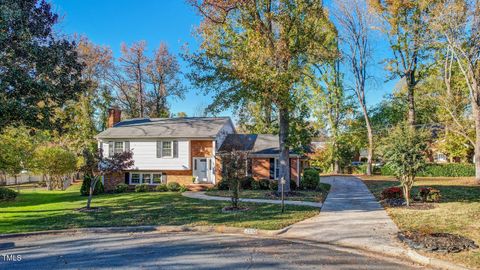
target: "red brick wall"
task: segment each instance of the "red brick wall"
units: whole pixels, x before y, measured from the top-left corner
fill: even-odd
[[[269,179],[270,175],[270,163],[269,158],[252,158],[252,177],[257,180],[262,179]]]
[[[290,161],[290,175],[291,181],[295,181],[297,183],[297,187],[299,184],[299,177],[298,179],[299,173],[297,168],[298,160],[297,158],[291,158]]]
[[[211,157],[213,152],[213,144],[211,140],[193,140],[195,141],[191,141],[191,157]]]

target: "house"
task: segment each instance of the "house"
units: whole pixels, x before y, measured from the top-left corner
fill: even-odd
[[[123,183],[133,186],[139,184],[157,185],[161,183],[176,182],[183,185],[202,184],[215,184],[221,180],[221,158],[218,154],[219,150],[224,151],[235,146],[240,150],[249,151],[251,157],[247,174],[251,174],[256,179],[277,179],[278,171],[278,137],[273,135],[237,134],[234,125],[229,117],[200,117],[128,119],[121,121],[121,111],[116,108],[109,109],[108,128],[97,135],[98,145],[106,156],[112,156],[117,153],[129,150],[133,152],[134,167],[119,174],[105,176],[103,180],[106,191],[114,190],[116,185]],[[291,173],[292,179],[299,183],[301,167],[300,162],[301,156],[291,152],[290,164],[292,168]]]

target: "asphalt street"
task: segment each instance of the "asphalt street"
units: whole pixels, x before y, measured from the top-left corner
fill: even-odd
[[[0,239],[0,269],[162,269],[322,269],[418,269],[418,266],[396,260],[369,256],[361,252],[333,246],[267,238],[249,237],[242,235],[231,235],[207,233],[171,233],[165,234],[153,232],[146,233],[66,233],[54,235],[42,235]]]

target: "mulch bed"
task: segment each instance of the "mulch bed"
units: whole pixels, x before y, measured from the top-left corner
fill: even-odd
[[[225,206],[227,207],[223,207],[222,210],[223,213],[229,213],[242,212],[250,210],[248,207],[239,207]]]
[[[87,207],[83,207],[76,210],[79,212],[88,212],[86,213],[93,212],[101,212],[103,209],[99,207],[90,207],[90,209],[85,208]]]
[[[407,207],[404,199],[386,199],[381,201],[381,203],[385,206],[389,207],[402,208],[413,210],[428,210],[433,209],[436,207],[434,203],[419,202],[415,202],[415,201],[410,203],[410,206]]]
[[[406,232],[398,232],[398,238],[407,244],[412,248],[430,252],[447,253],[456,253],[472,249],[477,249],[478,247],[473,240],[457,235],[446,233],[427,233],[404,231]]]

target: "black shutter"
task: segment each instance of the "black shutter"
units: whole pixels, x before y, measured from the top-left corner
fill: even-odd
[[[129,184],[129,176],[130,178],[129,172],[125,172],[125,184]]]
[[[270,163],[269,166],[270,164],[269,169],[270,174],[269,178],[271,179],[274,179],[275,169],[275,160],[274,158],[270,158],[269,163]]]
[[[178,158],[178,141],[173,141],[173,158]]]

